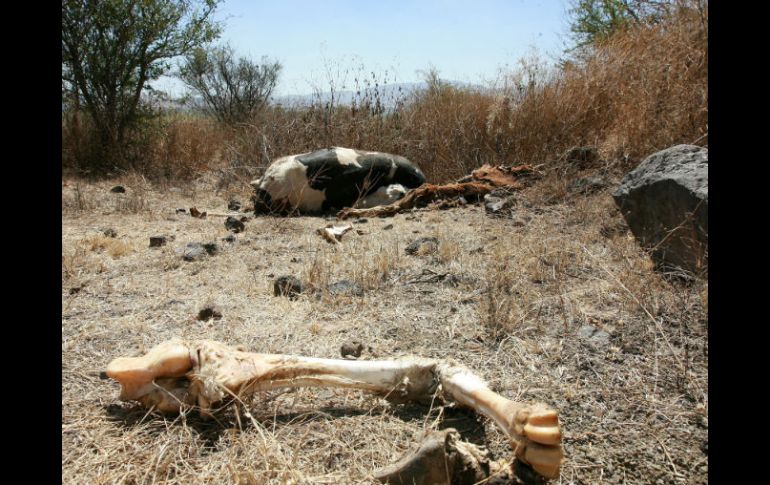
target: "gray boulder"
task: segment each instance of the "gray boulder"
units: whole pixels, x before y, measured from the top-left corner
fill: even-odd
[[[683,269],[697,273],[707,271],[708,233],[708,149],[691,145],[677,145],[651,155],[625,177],[613,196],[630,229],[643,247],[652,250],[652,256],[659,268],[665,271]]]

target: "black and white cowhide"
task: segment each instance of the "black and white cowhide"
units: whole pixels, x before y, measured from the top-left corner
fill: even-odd
[[[270,164],[261,178],[250,182],[255,190],[254,205],[256,213],[322,213],[349,207],[367,208],[392,203],[404,196],[409,189],[415,188],[425,183],[425,177],[418,167],[403,157],[391,154],[337,147],[282,157]]]

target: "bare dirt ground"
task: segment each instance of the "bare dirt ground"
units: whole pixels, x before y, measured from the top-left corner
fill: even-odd
[[[608,193],[571,197],[557,204],[545,204],[537,186],[521,192],[513,217],[492,218],[479,206],[415,212],[359,223],[334,246],[314,232],[333,219],[261,217],[249,220],[233,243],[225,242],[224,217],[197,219],[174,211],[178,208],[224,211],[232,194],[248,205],[246,191],[218,188],[211,176],[181,187],[152,187],[137,178],[95,184],[66,179],[62,185],[62,484],[371,483],[372,472],[399,459],[429,429],[455,427],[470,441],[487,446],[497,459],[511,456],[509,445],[493,424],[453,407],[394,406],[361,392],[307,389],[259,394],[249,404],[254,420],[229,410],[206,422],[193,413],[165,417],[117,400],[118,384],[98,377],[111,358],[136,355],[169,338],[211,339],[261,352],[340,358],[340,345],[354,339],[368,346],[361,358],[385,358],[409,355],[454,359],[477,371],[499,393],[516,400],[545,402],[558,410],[564,433],[565,458],[559,483],[707,484],[708,462],[708,394],[707,283],[671,283],[655,272],[625,226]],[[292,300],[273,296],[273,279],[284,274],[297,276],[317,291]],[[199,261],[185,262],[178,252],[189,242],[217,242],[220,251]],[[366,290],[363,297],[325,294],[326,285],[344,279],[355,281]],[[431,235],[440,241],[436,254],[405,255],[408,242]],[[208,304],[218,305],[223,317],[199,322],[198,311]],[[149,248],[149,236],[174,236],[165,247]],[[109,192],[117,182],[127,187],[124,195]],[[103,235],[113,228],[116,238]]]

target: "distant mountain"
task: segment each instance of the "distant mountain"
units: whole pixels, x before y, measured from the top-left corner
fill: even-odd
[[[417,91],[426,89],[426,83],[397,83],[378,86],[376,89],[372,87],[358,91],[354,90],[345,90],[334,93],[335,104],[350,106],[354,100],[360,101],[367,98],[374,100],[377,96],[386,109],[391,109],[395,107],[399,100],[403,100]],[[329,90],[316,93],[278,96],[274,96],[271,101],[274,105],[293,106],[307,106],[315,103],[326,104],[332,100],[332,94]]]
[[[336,105],[349,106],[355,101],[360,102],[368,99],[373,102],[378,98],[386,111],[396,107],[399,101],[404,101],[416,93],[427,89],[428,85],[424,81],[416,83],[397,83],[378,86],[376,89],[372,87],[359,90],[345,90],[334,93],[334,101]],[[330,91],[316,93],[276,96],[270,99],[270,104],[288,107],[296,107],[309,106],[315,103],[326,104],[332,100],[332,95]],[[198,96],[189,96],[186,100],[180,99],[159,98],[153,99],[153,104],[169,111],[191,111],[203,105],[202,97]],[[444,81],[454,87],[485,90],[482,86],[458,81]]]
[[[360,101],[368,98],[373,101],[378,98],[386,110],[395,108],[399,101],[404,101],[417,92],[425,90],[429,87],[424,81],[417,83],[397,83],[378,86],[376,89],[372,87],[358,91],[354,90],[345,90],[334,93],[335,104],[349,106],[355,101]],[[271,103],[275,105],[292,106],[308,106],[315,102],[326,103],[332,101],[332,93],[328,91],[318,93],[298,95],[273,96]],[[452,86],[465,88],[484,89],[480,86],[457,81],[444,81]]]

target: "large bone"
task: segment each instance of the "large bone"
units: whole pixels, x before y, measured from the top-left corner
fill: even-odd
[[[108,365],[106,375],[121,383],[120,400],[134,400],[164,412],[175,412],[184,407],[197,405],[202,414],[208,414],[214,405],[228,398],[243,398],[255,392],[279,388],[314,387],[333,387],[365,390],[383,396],[391,402],[421,401],[429,402],[439,389],[448,399],[469,407],[493,420],[510,439],[515,455],[545,477],[558,477],[562,458],[561,435],[557,413],[546,405],[514,402],[490,390],[484,381],[463,366],[430,359],[419,358],[373,361],[358,361],[316,358],[286,355],[251,353],[213,341],[186,342],[174,339],[160,344],[141,357],[115,359]]]

